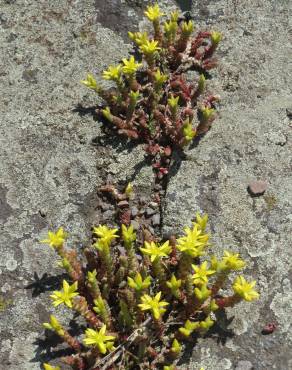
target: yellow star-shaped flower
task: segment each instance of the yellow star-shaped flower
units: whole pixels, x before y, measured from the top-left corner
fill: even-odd
[[[184,230],[185,232],[185,236],[181,237],[182,238],[177,239],[177,249],[182,252],[187,254],[194,258],[202,256],[204,253],[204,249],[208,244],[209,235],[203,233],[200,226],[196,224],[194,224],[193,228],[186,227]]]
[[[237,276],[233,284],[233,288],[236,295],[240,296],[243,299],[250,302],[259,298],[259,293],[257,292],[253,289],[256,284],[256,281],[253,281],[249,282],[242,276]]]
[[[97,330],[92,329],[88,328],[85,332],[85,337],[83,341],[86,346],[96,346],[101,354],[106,354],[107,350],[114,347],[113,346],[113,342],[115,339],[115,337],[111,335],[106,335],[106,325],[103,325],[99,331]]]
[[[171,251],[171,246],[169,245],[169,241],[166,241],[164,244],[160,245],[152,241],[151,243],[147,242],[145,242],[145,248],[142,248],[141,246],[140,250],[145,254],[150,256],[151,262],[153,262],[163,257],[167,257]]]
[[[225,268],[231,270],[238,270],[244,268],[246,264],[239,256],[239,252],[234,254],[227,251],[224,251],[223,263]]]
[[[139,273],[137,273],[134,278],[129,277],[127,278],[129,286],[137,291],[141,291],[148,288],[150,286],[151,282],[151,278],[152,277],[148,276],[143,280],[141,274]]]
[[[67,236],[67,234],[61,226],[57,231],[56,233],[49,231],[48,234],[48,238],[40,241],[42,243],[48,244],[53,248],[58,248],[62,246],[63,246]]]
[[[208,281],[208,276],[213,274],[217,271],[213,270],[210,270],[208,267],[208,262],[206,261],[201,264],[202,265],[196,266],[197,265],[192,265],[192,267],[195,272],[196,273],[192,275],[193,281],[195,285],[203,285],[207,283]]]
[[[67,307],[72,308],[72,299],[79,294],[77,291],[78,286],[78,282],[76,281],[71,285],[70,286],[66,280],[63,280],[63,289],[60,291],[54,291],[52,295],[49,297],[53,300],[53,304],[55,307],[61,304],[65,304]]]
[[[118,230],[117,228],[112,228],[114,229],[109,228],[105,225],[99,225],[98,227],[94,227],[93,230],[93,234],[96,234],[99,238],[99,242],[109,245],[111,242],[113,240],[119,236],[115,234],[119,231]]]
[[[187,142],[189,142],[194,138],[196,134],[196,130],[192,127],[192,125],[189,120],[188,118],[184,123],[183,128],[182,126],[183,135]]]
[[[122,70],[122,66],[120,64],[116,66],[110,66],[109,65],[108,70],[103,71],[103,77],[105,80],[109,80],[118,81],[120,80]]]
[[[149,5],[144,13],[149,20],[153,22],[157,21],[157,20],[165,14],[161,12],[161,11],[158,4],[156,4],[153,6]]]
[[[125,244],[129,245],[133,243],[136,239],[136,234],[132,225],[130,225],[127,229],[126,225],[122,224],[121,228],[122,234],[122,238],[125,243]]]
[[[123,63],[124,65],[122,68],[123,72],[127,75],[134,75],[138,69],[138,68],[142,66],[142,63],[137,63],[135,60],[134,56],[131,56],[129,60],[125,59],[123,59]]]
[[[140,48],[141,52],[142,52],[146,55],[153,55],[153,54],[161,49],[162,48],[158,47],[158,41],[151,40],[147,40],[142,44],[141,44]]]
[[[87,87],[94,90],[98,90],[98,87],[97,82],[92,74],[87,74],[87,76],[85,80],[81,80],[80,82]]]
[[[157,321],[166,310],[164,307],[170,304],[169,303],[165,301],[160,301],[161,297],[161,292],[158,292],[155,296],[154,298],[147,294],[145,294],[141,297],[141,301],[142,303],[138,305],[142,311],[146,310],[150,310],[153,316]]]

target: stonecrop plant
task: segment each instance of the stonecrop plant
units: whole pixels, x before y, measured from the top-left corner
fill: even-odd
[[[63,282],[60,290],[53,292],[50,296],[54,307],[64,306],[81,316],[86,327],[81,335],[73,336],[53,314],[43,326],[58,335],[71,349],[73,354],[62,358],[63,362],[78,370],[125,369],[176,369],[176,364],[183,353],[187,342],[192,342],[195,336],[205,335],[215,323],[217,311],[244,301],[250,302],[257,299],[259,295],[255,289],[255,281],[248,281],[240,274],[234,278],[234,273],[243,269],[246,264],[237,252],[224,251],[222,258],[215,257],[210,250],[210,237],[206,230],[208,217],[198,214],[191,227],[186,227],[182,236],[161,242],[153,237],[148,240],[139,240],[132,226],[127,227],[122,224],[120,229],[100,225],[93,228],[93,245],[83,248],[83,255],[78,257],[76,250],[65,247],[67,234],[61,227],[55,232],[49,232],[47,238],[41,241],[52,247],[60,258],[60,264],[65,270],[68,276]],[[222,296],[222,290],[228,288],[229,282],[233,291],[230,295]],[[43,364],[46,370],[61,369],[47,364]]]
[[[55,308],[63,306],[80,316],[77,332],[65,326],[64,319],[51,315],[43,325],[45,329],[54,332],[68,347],[72,354],[62,357],[62,362],[77,370],[119,370],[152,369],[175,370],[188,344],[192,344],[196,336],[205,336],[216,322],[217,313],[242,301],[252,302],[260,296],[255,289],[256,282],[247,280],[239,273],[233,276],[247,265],[237,252],[225,251],[220,259],[211,253],[210,236],[207,231],[208,216],[198,214],[190,227],[186,227],[180,237],[171,236],[169,240],[161,240],[150,233],[136,233],[129,217],[121,217],[119,222],[120,228],[113,228],[103,225],[93,227],[92,244],[80,250],[67,247],[67,234],[62,227],[55,232],[49,231],[47,237],[41,241],[54,249],[60,258],[59,264],[67,274],[59,290],[53,291],[50,297]],[[167,174],[172,151],[190,144],[194,138],[207,132],[216,116],[215,103],[219,98],[208,91],[207,84],[208,71],[216,66],[216,60],[213,55],[221,39],[221,34],[217,32],[201,31],[195,32],[195,24],[190,20],[182,20],[176,10],[167,19],[157,4],[147,7],[145,15],[153,25],[153,33],[129,32],[129,36],[136,46],[136,53],[115,66],[110,66],[103,73],[103,79],[114,82],[114,87],[107,91],[90,73],[82,83],[99,94],[107,105],[97,111],[117,129],[118,133],[146,144],[146,152],[152,157],[152,166],[156,169],[158,180]],[[115,188],[107,186],[104,190],[111,192],[116,200],[128,199],[133,189],[129,183],[123,195],[119,194]],[[61,370],[61,367],[43,363],[44,370]]]
[[[219,97],[209,92],[207,86],[208,71],[216,66],[217,60],[213,57],[221,38],[221,33],[214,31],[195,31],[195,26],[192,20],[180,20],[178,11],[173,11],[167,19],[157,4],[146,8],[145,15],[153,25],[153,31],[151,35],[146,32],[129,32],[129,37],[134,43],[136,49],[135,55],[123,59],[121,63],[109,67],[102,74],[103,79],[113,81],[114,88],[107,90],[96,80],[92,74],[88,74],[85,80],[81,81],[84,85],[93,90],[104,100],[107,105],[97,111],[117,129],[119,134],[125,135],[131,139],[137,139],[146,144],[145,150],[152,157],[152,164],[157,173],[159,179],[168,173],[169,158],[174,148],[182,148],[192,142],[194,138],[207,132],[216,116],[215,104]]]

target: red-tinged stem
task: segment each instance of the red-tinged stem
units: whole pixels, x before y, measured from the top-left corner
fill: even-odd
[[[216,303],[219,307],[220,308],[232,307],[237,303],[241,301],[242,299],[241,297],[237,295],[227,297],[219,298],[216,299]]]
[[[85,298],[80,296],[77,296],[73,301],[73,308],[82,315],[89,324],[96,328],[100,328],[102,325],[102,323],[97,317],[90,309],[89,311],[88,305]]]

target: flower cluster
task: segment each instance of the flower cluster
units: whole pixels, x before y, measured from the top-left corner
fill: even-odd
[[[233,273],[244,268],[245,264],[239,254],[225,251],[221,260],[209,254],[209,235],[206,230],[208,219],[207,215],[202,216],[198,213],[191,227],[185,227],[183,235],[160,243],[156,239],[141,241],[132,228],[122,224],[120,229],[101,225],[93,228],[93,242],[91,246],[84,249],[84,260],[65,247],[65,243],[67,235],[62,228],[55,232],[49,231],[47,239],[41,240],[55,249],[63,262],[66,257],[66,263],[62,263],[68,274],[68,281],[64,279],[62,289],[51,294],[52,303],[55,307],[63,305],[83,317],[87,325],[81,337],[73,337],[63,326],[53,314],[43,327],[54,332],[75,351],[76,354],[62,358],[64,362],[79,370],[104,368],[119,369],[135,369],[138,363],[144,368],[176,369],[175,365],[185,348],[184,342],[196,335],[204,334],[216,323],[216,311],[225,307],[231,307],[242,301],[250,302],[258,298],[260,294],[254,289],[256,281],[248,281],[241,274],[234,278]],[[233,294],[223,297],[222,292],[229,280],[233,280],[230,285],[233,289]],[[48,364],[44,364],[45,369],[56,369]]]
[[[214,53],[221,39],[221,34],[217,32],[209,32],[195,31],[195,26],[192,20],[179,22],[179,11],[173,11],[167,19],[157,4],[147,7],[145,15],[153,25],[153,33],[141,32],[129,32],[129,36],[136,48],[135,58],[132,54],[128,59],[124,58],[120,64],[110,66],[102,74],[103,79],[112,81],[115,87],[108,91],[90,73],[82,82],[85,86],[98,93],[103,99],[106,106],[99,110],[100,115],[107,121],[117,128],[119,134],[125,135],[131,139],[138,139],[146,143],[146,151],[152,158],[152,164],[157,173],[158,178],[162,178],[168,171],[169,159],[172,150],[176,147],[182,148],[192,142],[194,138],[207,132],[216,116],[215,103],[219,97],[210,93],[207,87],[206,80],[208,76],[208,71],[216,66],[217,62],[214,57]],[[193,74],[190,82],[186,75],[190,70]]]

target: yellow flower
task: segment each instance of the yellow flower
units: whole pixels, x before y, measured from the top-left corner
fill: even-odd
[[[43,327],[50,330],[55,332],[59,335],[61,336],[64,335],[64,330],[63,328],[57,319],[54,315],[50,315],[50,322],[48,323],[43,323]]]
[[[173,11],[170,15],[170,20],[173,22],[177,22],[179,17],[179,13],[178,10]]]
[[[238,270],[244,268],[246,264],[239,256],[239,253],[232,254],[227,251],[224,251],[224,254],[223,261],[225,269],[234,270]]]
[[[142,52],[146,55],[152,55],[156,52],[160,50],[161,48],[156,45],[158,45],[158,41],[151,40],[147,40],[141,44],[140,48],[141,52]]]
[[[219,32],[213,31],[211,34],[211,38],[212,44],[217,46],[221,40],[222,38],[222,34]]]
[[[200,225],[194,224],[193,228],[191,229],[187,226],[184,230],[186,235],[182,237],[177,239],[177,249],[182,252],[187,254],[194,258],[201,256],[204,254],[204,248],[208,245],[208,241],[209,237],[208,234],[204,234],[199,226]]]
[[[137,92],[131,90],[129,94],[130,100],[132,105],[134,106],[136,105],[138,100],[140,96],[140,95],[139,91],[135,91]],[[126,191],[127,196],[130,196],[133,190],[133,187],[130,182],[127,186]]]
[[[195,288],[194,291],[195,295],[200,302],[204,302],[211,294],[211,289],[210,291],[207,287],[207,285],[202,285],[198,288]]]
[[[131,56],[129,60],[125,59],[123,59],[123,63],[124,65],[122,68],[123,72],[127,75],[134,75],[138,69],[138,68],[142,66],[142,63],[136,63],[134,56]]]
[[[170,280],[166,282],[166,284],[169,289],[171,289],[172,294],[177,298],[179,297],[179,288],[181,287],[182,281],[181,279],[176,279],[175,275],[173,274]]]
[[[99,331],[92,329],[88,328],[85,332],[85,337],[83,341],[86,346],[92,346],[90,345],[96,346],[101,354],[106,354],[110,344],[111,348],[113,343],[111,342],[115,340],[115,337],[110,335],[106,335],[106,325],[103,325]]]
[[[197,322],[192,322],[189,320],[188,319],[185,323],[184,327],[180,327],[179,330],[180,333],[187,337],[189,337],[192,333],[195,330],[200,327],[200,324]]]
[[[105,303],[102,297],[100,296],[94,300],[94,305],[93,310],[97,313],[102,315],[102,314],[106,312],[106,308]]]
[[[202,73],[199,78],[198,85],[199,92],[202,93],[205,87],[205,86],[206,82],[205,84],[206,79],[204,75]]]
[[[129,38],[133,41],[139,46],[146,43],[147,40],[148,42],[148,36],[147,32],[139,33],[141,32],[137,32],[131,33],[133,32],[128,32],[128,34]]]
[[[169,21],[164,23],[164,30],[167,37],[172,38],[175,36],[178,26],[177,22],[175,21]]]
[[[198,211],[196,214],[196,223],[202,231],[203,233],[205,230],[207,225],[208,219],[208,215],[206,214],[205,213],[202,217]]]
[[[189,37],[194,30],[194,24],[191,20],[187,22],[183,21],[181,26],[182,32],[185,37]]]
[[[39,242],[48,244],[53,248],[57,248],[62,247],[66,239],[67,235],[67,234],[63,229],[61,226],[57,231],[56,233],[49,231],[48,234],[48,238],[42,240]]]
[[[89,283],[94,283],[97,279],[96,280],[97,274],[97,272],[95,268],[92,272],[88,271],[87,274],[87,279]]]
[[[213,270],[209,270],[208,267],[208,262],[206,261],[204,261],[201,265],[197,266],[196,265],[192,265],[193,270],[194,268],[195,274],[192,275],[193,279],[193,283],[196,285],[203,285],[207,283],[208,281],[208,276],[213,274],[217,271]]]
[[[121,74],[122,70],[122,66],[120,64],[116,66],[110,66],[109,65],[108,70],[103,71],[103,78],[106,80],[111,80],[116,81],[114,82],[120,81]]]
[[[158,19],[164,15],[165,14],[161,12],[158,4],[156,4],[153,6],[149,5],[144,13],[149,20],[153,22],[157,21]]]
[[[196,131],[192,126],[192,125],[189,120],[190,119],[188,119],[184,121],[184,124],[182,128],[183,132],[183,135],[187,142],[190,142],[196,135]]]
[[[133,243],[136,239],[136,234],[132,225],[131,225],[127,228],[123,223],[121,227],[122,233],[122,238],[125,243],[125,244],[129,245]]]
[[[154,74],[155,84],[156,82],[157,87],[161,87],[163,84],[164,83],[167,81],[168,77],[167,75],[161,73],[160,69],[158,69]]]
[[[145,254],[150,256],[151,262],[155,262],[154,261],[163,257],[167,257],[171,251],[171,247],[169,245],[169,241],[166,241],[164,244],[160,245],[152,241],[151,243],[147,242],[144,243],[145,247],[146,248],[142,248],[141,246],[140,250]]]
[[[168,365],[170,366],[167,365],[163,367],[163,370],[175,370],[175,369],[174,365]]]
[[[54,291],[52,295],[50,295],[51,299],[53,300],[53,304],[55,307],[63,303],[70,308],[72,308],[72,299],[79,294],[77,291],[78,286],[78,282],[77,281],[75,282],[70,286],[66,280],[63,280],[63,289],[60,291]]]
[[[174,339],[174,340],[171,347],[171,352],[172,352],[176,354],[180,353],[182,349],[182,347],[178,340],[176,339]]]
[[[147,294],[145,294],[141,297],[141,301],[142,303],[138,305],[142,311],[146,310],[150,310],[152,313],[153,317],[157,320],[161,317],[162,314],[166,311],[165,306],[169,305],[169,303],[165,301],[160,301],[161,296],[161,292],[158,292],[155,296],[154,298],[153,298]]]
[[[101,110],[102,114],[108,121],[112,122],[112,115],[109,107],[107,107]]]
[[[203,329],[205,331],[209,330],[209,328],[213,326],[214,322],[209,315],[205,320],[200,322],[199,324],[201,329]]]
[[[171,108],[173,110],[177,109],[178,105],[179,97],[180,96],[174,97],[172,94],[170,98],[168,98],[168,104]]]
[[[128,284],[129,286],[137,291],[141,291],[148,288],[150,286],[151,282],[151,278],[152,277],[148,276],[143,280],[141,274],[139,273],[137,273],[134,278],[129,277],[127,278]]]
[[[86,79],[87,80],[81,80],[80,82],[86,86],[87,87],[94,90],[98,90],[98,86],[96,81],[93,75],[91,74],[87,74]]]
[[[210,119],[214,113],[215,111],[215,109],[211,108],[206,107],[208,106],[204,106],[200,109],[201,111],[203,120],[206,121]]]
[[[61,368],[59,367],[60,366],[54,367],[46,363],[43,364],[44,370],[61,370]]]
[[[256,281],[252,281],[250,282],[246,281],[244,277],[242,276],[237,276],[233,284],[233,287],[235,294],[239,296],[243,299],[250,302],[259,298],[259,293],[257,292],[253,289],[256,284]]]
[[[111,241],[118,237],[119,236],[115,234],[119,231],[115,228],[111,229],[109,228],[105,225],[99,225],[98,227],[94,227],[93,230],[93,234],[96,234],[99,238],[99,239],[95,246],[99,245],[100,243],[103,244],[110,245]]]

